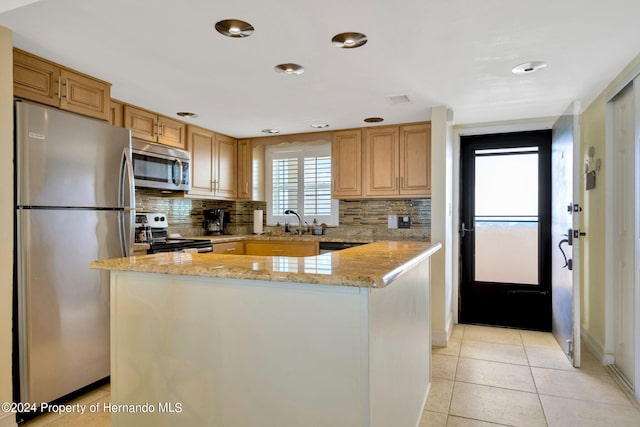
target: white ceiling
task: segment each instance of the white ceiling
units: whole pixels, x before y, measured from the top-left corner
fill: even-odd
[[[576,98],[586,107],[640,51],[640,0],[510,0],[327,0],[319,2],[295,0],[182,0],[4,0],[0,8],[0,24],[12,30],[15,46],[112,83],[112,97],[174,117],[177,111],[194,111],[199,117],[187,121],[236,137],[259,136],[262,128],[277,128],[283,133],[312,132],[311,123],[326,122],[334,129],[362,127],[365,117],[381,116],[386,124],[429,120],[431,107],[444,105],[453,110],[455,124],[465,124],[557,116]],[[213,30],[216,21],[233,18],[247,21],[255,27],[253,36],[241,39],[225,38]],[[338,49],[330,42],[332,35],[349,31],[364,32],[369,42],[360,49]],[[548,62],[548,67],[536,73],[518,76],[511,73],[513,65],[536,60]],[[304,65],[305,73],[297,77],[274,73],[274,65],[290,62]],[[393,105],[386,97],[406,94],[412,102]]]

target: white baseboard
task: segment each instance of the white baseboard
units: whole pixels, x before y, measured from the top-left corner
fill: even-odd
[[[14,413],[0,413],[0,427],[17,427],[17,425]]]
[[[615,360],[613,355],[606,354],[604,349],[602,345],[585,329],[581,327],[581,337],[582,341],[588,348],[595,357],[604,365],[610,365],[614,364]]]
[[[448,344],[452,330],[453,323],[453,319],[451,316],[448,320],[445,330],[432,330],[432,346],[442,347],[446,347]]]

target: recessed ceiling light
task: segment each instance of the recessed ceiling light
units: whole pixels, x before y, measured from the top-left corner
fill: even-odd
[[[300,65],[292,63],[287,63],[285,64],[281,64],[277,65],[274,67],[275,71],[282,74],[293,75],[299,75],[303,73],[304,72],[304,68]]]
[[[262,133],[271,134],[276,134],[280,132],[278,129],[274,129],[270,128],[271,129],[264,129],[261,131]]]
[[[254,27],[250,24],[244,21],[235,19],[229,19],[217,22],[215,25],[216,30],[221,34],[228,37],[237,38],[241,38],[250,36],[254,31]]]
[[[312,126],[310,127],[317,129],[329,128],[329,124],[325,123],[315,123],[310,125]]]
[[[364,34],[356,32],[346,32],[335,35],[331,40],[334,45],[338,47],[347,49],[360,47],[367,43],[367,36]]]
[[[364,119],[364,122],[369,123],[378,123],[383,121],[384,119],[380,117],[370,117]]]
[[[533,62],[528,62],[520,64],[512,68],[512,72],[515,74],[526,74],[534,72],[544,68],[547,66],[547,63],[540,61],[531,61]]]
[[[181,117],[188,118],[196,118],[199,116],[195,113],[189,112],[177,112],[176,114]]]

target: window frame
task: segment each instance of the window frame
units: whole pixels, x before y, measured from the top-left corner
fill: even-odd
[[[287,223],[297,226],[298,219],[293,215],[273,215],[273,159],[297,158],[298,164],[298,190],[297,206],[288,206],[287,209],[293,210],[299,214],[302,221],[303,226],[306,221],[310,226],[315,218],[318,223],[324,223],[330,226],[335,226],[339,225],[339,204],[338,200],[331,198],[331,215],[323,215],[305,214],[304,209],[304,159],[312,157],[328,157],[331,163],[331,142],[323,142],[314,144],[290,143],[285,145],[271,146],[266,148],[265,153],[265,197],[267,201],[267,209],[266,222],[268,226],[273,226],[278,223],[283,224]],[[328,179],[329,192],[330,192],[332,179]]]

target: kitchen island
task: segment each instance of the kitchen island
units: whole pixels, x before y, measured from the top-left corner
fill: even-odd
[[[201,425],[207,426],[418,426],[430,382],[430,257],[441,245],[421,242],[379,242],[307,258],[168,253],[93,262],[92,267],[111,271],[111,382],[112,404],[123,411],[112,411],[113,426]]]

